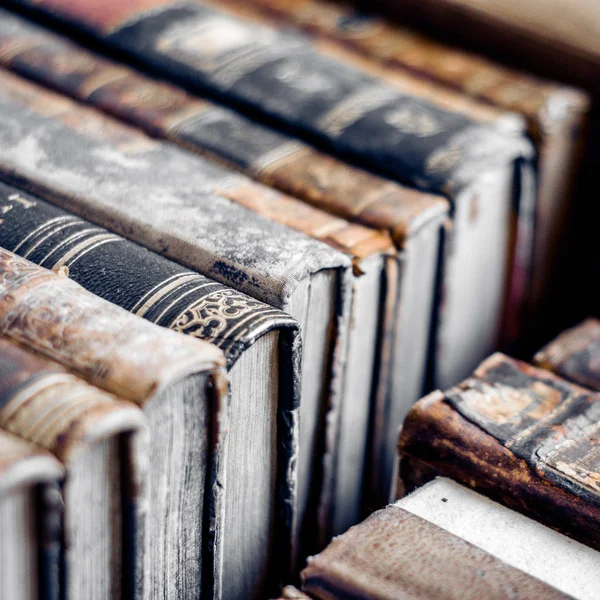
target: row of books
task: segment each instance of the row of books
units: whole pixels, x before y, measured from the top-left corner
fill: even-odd
[[[325,600],[352,598],[388,599],[543,598],[594,600],[600,591],[600,558],[598,536],[599,465],[598,456],[600,393],[600,321],[591,319],[562,334],[535,356],[541,369],[496,353],[483,362],[467,380],[444,392],[435,392],[419,401],[410,412],[399,438],[400,473],[398,496],[410,493],[335,539],[323,552],[311,559],[301,575],[304,593],[286,586],[281,598],[314,598]]]
[[[398,428],[417,399],[427,390],[451,387],[500,345],[511,345],[530,329],[547,290],[571,202],[589,103],[586,94],[560,85],[541,82],[435,44],[381,20],[361,18],[345,7],[322,1],[275,2],[141,0],[82,3],[75,0],[9,0],[0,11],[0,328],[2,338],[0,426],[7,431],[7,490],[22,476],[27,491],[7,505],[4,522],[20,528],[22,560],[5,560],[7,595],[14,599],[26,568],[39,564],[39,590],[49,598],[170,597],[261,598],[297,572],[307,556],[359,521],[364,510],[385,506],[393,488]],[[462,95],[450,89],[440,56],[447,56],[447,70],[465,75]],[[427,52],[432,65],[415,67],[409,57]],[[12,432],[38,448],[17,443]],[[28,464],[40,465],[28,479]]]

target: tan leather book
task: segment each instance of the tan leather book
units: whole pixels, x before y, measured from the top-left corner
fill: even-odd
[[[64,467],[52,454],[0,428],[0,532],[0,597],[18,600],[60,600],[59,561],[62,506],[59,492],[56,488],[64,476]]]
[[[320,554],[310,559],[301,574],[302,589],[320,600],[367,598],[371,600],[474,600],[480,598],[533,600],[537,598],[567,599],[573,597],[546,582],[549,577],[537,578],[531,572],[544,576],[548,574],[541,555],[559,553],[563,560],[579,558],[578,554],[568,547],[570,540],[553,538],[553,533],[515,513],[447,480],[438,479],[405,498],[371,515],[363,522],[337,538]],[[527,562],[519,546],[520,535],[517,528],[511,530],[513,537],[507,540],[502,530],[516,523],[546,545]],[[599,556],[587,557],[586,566],[597,567]],[[504,535],[504,545],[495,544],[494,534]],[[562,588],[576,589],[573,578]],[[464,524],[470,513],[473,527]],[[589,595],[577,595],[582,599],[591,600]],[[583,553],[596,554],[584,547]]]
[[[220,493],[212,487],[224,444],[224,435],[227,422],[225,363],[222,353],[214,346],[154,325],[86,291],[65,276],[39,267],[5,250],[0,250],[0,333],[9,339],[56,361],[98,387],[138,404],[147,416],[151,441],[149,462],[143,484],[147,501],[138,503],[139,535],[135,575],[137,597],[147,597],[159,590],[168,589],[167,577],[176,572],[185,589],[189,586],[196,594],[201,578],[200,567],[210,571],[210,547],[203,528],[209,521],[203,510],[213,494]],[[172,506],[169,499],[185,497],[187,501]],[[190,476],[184,477],[187,468]]]
[[[390,487],[389,475],[395,454],[397,428],[409,408],[422,395],[435,299],[440,236],[449,207],[445,199],[405,187],[338,160],[286,134],[270,129],[219,105],[187,95],[182,89],[150,78],[126,66],[114,63],[22,18],[0,9],[0,63],[16,72],[93,105],[150,133],[166,138],[190,150],[222,162],[254,178],[305,201],[306,205],[283,195],[236,194],[229,196],[255,212],[326,242],[352,257],[355,272],[363,275],[355,279],[355,300],[345,388],[353,390],[353,400],[341,412],[340,460],[334,504],[341,507],[342,498],[348,509],[334,512],[333,533],[342,532],[357,521],[359,507],[357,474],[364,471],[369,400],[374,399],[375,423],[368,475],[369,487],[382,490],[380,503],[385,501]],[[307,205],[313,206],[388,234],[345,223]],[[374,330],[376,305],[381,306],[378,329]]]
[[[469,379],[445,392],[435,392],[419,401],[409,414],[401,430],[399,444],[401,485],[408,491],[439,474],[452,478],[589,546],[598,549],[599,494],[596,440],[599,428],[600,395],[571,383],[547,371],[496,353],[481,364]]]
[[[142,412],[135,406],[84,382],[55,363],[35,355],[4,338],[0,338],[0,427],[54,454],[65,465],[66,480],[62,490],[64,513],[61,561],[63,592],[68,597],[98,599],[131,595],[134,590],[135,565],[130,560],[140,551],[136,549],[137,532],[145,525],[136,521],[148,501],[144,488],[145,469],[148,461],[146,424]]]
[[[561,265],[557,263],[562,237],[572,211],[574,187],[582,156],[590,101],[584,92],[509,69],[480,56],[437,41],[418,32],[376,16],[366,15],[347,5],[333,0],[252,0],[251,5],[286,24],[298,27],[342,48],[369,59],[382,66],[382,76],[393,81],[395,73],[410,74],[429,85],[433,82],[499,109],[518,113],[525,118],[529,134],[537,148],[538,187],[535,222],[535,234],[530,285],[529,311],[538,311],[546,293],[550,277]],[[464,107],[469,114],[478,115],[477,108]],[[448,106],[457,110],[459,104]],[[241,0],[227,0],[235,4]]]
[[[548,369],[569,380],[579,385],[587,387],[600,393],[600,319],[589,318],[578,325],[562,333],[538,352],[534,358],[534,362],[544,368]]]
[[[598,89],[598,73],[600,69],[600,15],[594,0],[548,0],[544,2],[511,0],[433,0],[394,2],[387,0],[378,0],[376,7],[401,20],[416,23],[453,39],[487,51],[528,69],[532,69],[544,75],[575,83],[587,89]],[[373,10],[373,2],[368,7]]]

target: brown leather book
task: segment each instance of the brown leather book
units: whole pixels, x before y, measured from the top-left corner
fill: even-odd
[[[419,401],[410,412],[401,430],[399,441],[401,487],[408,491],[438,474],[447,476],[594,548],[599,549],[598,526],[600,515],[600,492],[596,442],[599,429],[600,396],[544,370],[496,353],[481,364],[469,379],[445,392],[435,392]]]
[[[522,522],[526,519],[448,480],[438,479],[398,502],[372,514],[363,522],[337,538],[320,554],[311,558],[301,574],[303,590],[320,600],[348,599],[391,600],[475,600],[480,598],[533,600],[539,598],[567,599],[572,597],[536,576],[545,574],[541,555],[529,557],[529,563],[538,563],[533,567],[529,567],[520,555],[518,528],[507,541],[501,529],[517,524],[547,544],[539,554],[561,551],[561,558],[574,560],[574,554],[568,546],[570,540],[553,538],[554,531],[547,534],[539,524]],[[588,557],[587,567],[598,567],[598,557]],[[504,538],[504,546],[499,548],[493,539],[495,533]],[[463,523],[469,520],[469,514],[478,531],[474,531]],[[591,550],[582,547],[584,552],[595,555]],[[574,588],[572,580],[565,587]]]
[[[151,441],[149,463],[143,483],[148,502],[139,502],[136,507],[138,522],[135,580],[137,597],[147,597],[159,590],[169,590],[168,578],[175,570],[183,589],[193,589],[196,594],[201,579],[201,568],[210,574],[211,566],[210,538],[203,529],[210,523],[203,506],[221,491],[212,487],[225,442],[224,437],[227,420],[225,362],[222,353],[214,346],[152,324],[88,292],[62,274],[46,270],[0,248],[0,333],[7,338],[58,362],[98,387],[138,404],[147,416]],[[181,504],[172,505],[170,498],[186,498]],[[183,477],[188,469],[190,477]]]
[[[429,85],[433,82],[495,107],[522,115],[526,120],[529,134],[536,146],[538,154],[538,189],[535,223],[535,237],[531,274],[529,308],[532,312],[539,310],[551,276],[560,265],[556,261],[565,226],[571,212],[575,180],[581,162],[589,104],[589,99],[585,93],[562,85],[540,80],[530,75],[509,69],[482,57],[436,41],[424,35],[376,16],[368,16],[336,0],[252,0],[251,5],[284,22],[300,28],[332,43],[370,59],[388,69],[389,78],[393,79],[395,73],[411,74]],[[242,0],[227,0],[235,4]],[[475,107],[470,114],[477,114]]]
[[[577,384],[590,388],[595,391],[600,392],[600,319],[589,318],[578,325],[562,333],[558,337],[543,348],[535,355],[534,362],[544,368],[548,369]]]
[[[66,479],[62,492],[64,507],[64,527],[62,537],[61,579],[65,597],[97,599],[128,596],[134,592],[133,577],[136,567],[129,562],[136,553],[136,533],[144,523],[136,523],[135,516],[145,510],[144,471],[148,460],[146,426],[142,412],[135,406],[84,382],[56,364],[32,353],[4,338],[0,338],[0,427],[54,454],[65,465]]]
[[[57,600],[61,599],[59,574],[62,503],[57,487],[64,477],[64,467],[52,454],[0,428],[0,597],[15,600]]]
[[[342,424],[339,455],[344,462],[337,473],[362,473],[365,454],[369,391],[374,399],[375,424],[368,478],[369,487],[381,490],[380,503],[387,501],[398,427],[409,408],[422,394],[433,313],[441,228],[447,218],[448,204],[443,198],[404,187],[338,160],[290,136],[263,126],[219,105],[190,96],[181,89],[150,78],[130,68],[108,60],[15,14],[0,9],[0,63],[8,68],[142,128],[150,134],[166,138],[190,150],[210,157],[328,212],[389,233],[383,234],[337,220],[290,198],[279,195],[236,194],[231,197],[251,210],[322,240],[352,256],[356,272],[364,275],[355,280],[354,331],[370,332],[371,338],[351,336],[346,387],[353,390],[353,402],[342,411],[341,419],[353,421],[351,439],[344,433],[349,429]],[[355,478],[338,477],[337,506],[342,497],[350,508],[334,520],[333,533],[341,532],[357,521],[358,502],[351,500],[360,488]],[[366,347],[373,344],[375,303],[381,306],[375,354]],[[378,292],[377,278],[381,280],[387,291]],[[367,315],[361,306],[366,302],[371,304]],[[396,258],[392,258],[392,240],[396,247]],[[400,262],[401,276],[396,271],[396,260]]]
[[[599,89],[600,55],[600,16],[595,0],[547,0],[541,3],[534,0],[503,0],[491,2],[487,0],[426,0],[395,2],[388,0],[380,0],[367,6],[372,10],[374,6],[405,22],[414,22],[432,31],[437,31],[449,38],[489,52],[496,56],[548,76],[571,82],[589,89]],[[366,7],[368,3],[359,0],[359,4]]]

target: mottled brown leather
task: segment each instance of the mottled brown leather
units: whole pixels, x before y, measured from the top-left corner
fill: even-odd
[[[77,46],[56,43],[52,37],[17,30],[12,34],[3,31],[0,37],[0,63],[21,72],[21,66],[63,92],[96,105],[108,112],[141,127],[151,134],[167,138],[195,152],[203,152],[201,147],[183,142],[176,127],[189,119],[215,109],[215,105],[188,95],[180,88],[149,78],[130,68],[114,63]],[[352,166],[290,138],[298,147],[298,151],[247,173],[256,179],[328,212],[369,227],[388,231],[396,245],[401,248],[406,238],[427,222],[448,210],[447,201],[438,196],[416,191]],[[371,253],[390,250],[391,243],[386,234],[374,232],[349,224],[346,232],[341,221],[279,194],[272,194],[264,198],[240,188],[231,198],[272,219],[328,242],[340,249],[361,259]],[[319,233],[337,227],[337,232],[332,235]],[[327,219],[332,219],[327,227],[322,227]],[[222,158],[205,151],[212,158]]]
[[[4,338],[0,338],[0,426],[9,431],[55,454],[64,463],[68,465],[71,455],[83,445],[123,432],[130,432],[143,429],[145,421],[140,410],[132,404],[123,401],[86,383],[63,369],[60,365],[32,353]]]
[[[145,403],[159,390],[179,379],[193,373],[204,372],[212,373],[219,381],[224,380],[224,356],[215,346],[154,325],[88,292],[65,276],[42,268],[8,251],[0,249],[0,333],[10,339],[49,357],[79,373],[87,380],[126,399],[139,403]]]
[[[430,477],[434,472],[457,480],[500,502],[599,550],[600,496],[597,453],[599,396],[547,372],[496,353],[482,364],[471,378],[445,393],[435,392],[419,401],[411,410],[403,426],[399,440],[401,478],[407,492]]]
[[[558,337],[543,348],[535,355],[534,360],[538,365],[555,372],[561,376],[573,382],[600,392],[600,320],[591,318],[562,333]]]
[[[304,590],[322,600],[345,599],[394,600],[459,600],[503,599],[510,600],[565,599],[566,595],[521,571],[510,566],[470,543],[395,505],[374,513],[363,522],[332,541],[324,551],[311,559],[301,574]]]

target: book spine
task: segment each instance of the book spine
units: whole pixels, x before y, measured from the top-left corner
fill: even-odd
[[[293,319],[281,311],[207,278],[119,236],[73,215],[15,187],[0,183],[0,210],[4,214],[0,226],[0,246],[16,253],[41,266],[54,271],[66,270],[70,278],[92,293],[154,323],[217,345],[226,354],[228,369],[232,366],[240,355],[256,338],[272,328],[298,328]]]
[[[557,600],[566,600],[567,596],[543,582],[504,562],[478,547],[398,505],[391,505],[370,515],[367,519],[336,538],[322,551],[311,559],[301,574],[302,589],[318,598],[419,598],[433,600],[438,598],[489,597],[501,598],[511,594],[517,597],[542,597]]]
[[[355,220],[365,215],[366,224],[396,226],[386,213],[385,224],[368,215],[382,202],[397,219],[408,222],[412,211],[425,210],[444,201],[407,190],[328,157],[294,139],[264,127],[227,109],[194,99],[175,87],[154,81],[131,70],[111,63],[34,26],[6,11],[0,24],[0,62],[15,71],[78,99],[99,107],[117,117],[141,127],[150,134],[165,137],[191,150],[219,160],[264,183],[273,185],[318,207]],[[264,194],[264,202],[259,202],[257,195],[240,192],[226,195],[262,215],[294,228],[360,257],[382,249],[389,250],[390,241],[380,234],[337,222],[288,198]],[[401,223],[397,223],[396,239],[402,239]]]
[[[53,12],[94,32],[98,37],[198,91],[210,90],[284,126],[396,178],[432,191],[455,192],[469,183],[472,175],[466,173],[464,161],[486,168],[512,160],[516,155],[529,154],[531,149],[518,137],[510,142],[494,128],[479,126],[464,116],[444,111],[384,84],[379,80],[317,53],[304,38],[247,22],[194,3],[162,2],[149,11],[146,2],[128,3],[127,9],[89,12],[73,3],[46,0],[35,4],[37,8]],[[218,43],[227,38],[228,44]]]
[[[225,361],[217,349],[167,331],[135,318],[122,309],[94,296],[63,275],[53,273],[0,248],[0,332],[15,341],[32,348],[82,374],[84,378],[102,388],[134,401],[143,401],[172,377],[213,369],[217,371]],[[61,331],[61,336],[53,335],[53,331]]]

